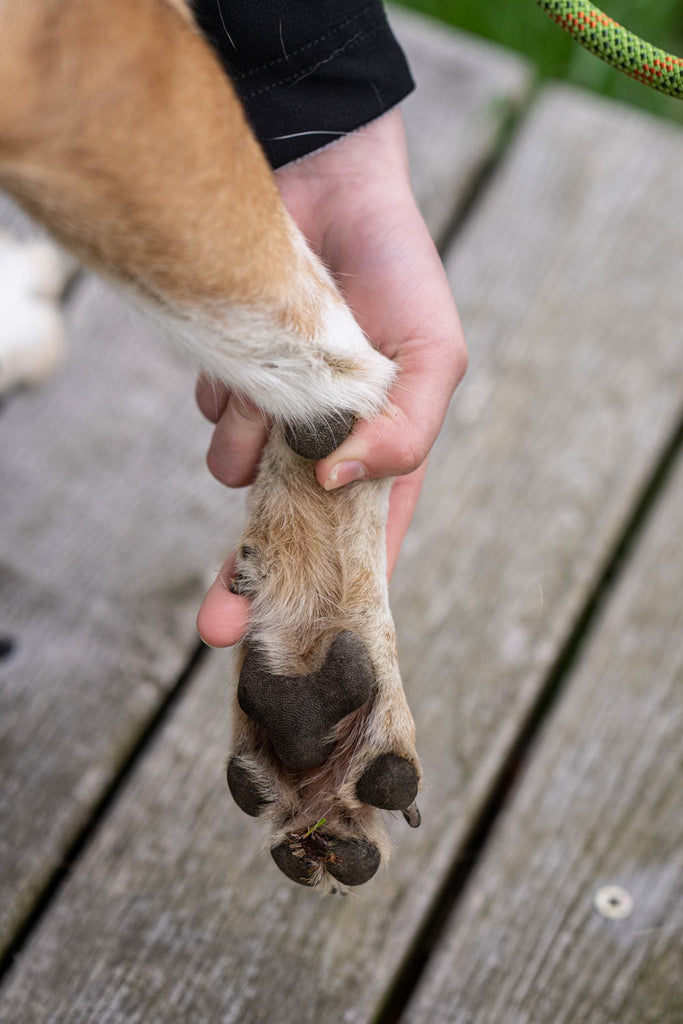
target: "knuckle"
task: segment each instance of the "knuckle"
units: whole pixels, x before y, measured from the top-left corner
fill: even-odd
[[[464,338],[461,333],[455,332],[442,341],[443,350],[443,364],[453,385],[453,390],[461,382],[467,370],[469,358],[467,346]]]
[[[421,438],[415,437],[405,437],[400,440],[395,452],[395,464],[399,475],[403,475],[408,474],[414,471],[424,462],[429,452],[429,446],[426,441]]]

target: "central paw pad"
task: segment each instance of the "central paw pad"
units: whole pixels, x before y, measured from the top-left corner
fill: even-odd
[[[248,652],[242,667],[238,689],[238,701],[243,711],[266,730],[280,760],[289,768],[300,771],[318,767],[329,757],[334,747],[334,741],[329,739],[329,733],[340,720],[367,702],[371,693],[373,681],[372,665],[364,645],[354,633],[345,630],[335,637],[319,670],[308,675],[290,676],[273,674],[264,667],[258,653],[253,648]]]
[[[380,853],[376,846],[366,840],[356,839],[339,839],[318,833],[301,837],[294,836],[272,848],[271,854],[275,862],[287,877],[300,884],[307,885],[315,884],[316,869],[322,864],[329,874],[342,884],[352,886],[364,884],[376,873],[380,863]]]

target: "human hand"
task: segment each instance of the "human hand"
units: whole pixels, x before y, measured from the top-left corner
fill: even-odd
[[[427,456],[441,427],[453,392],[465,373],[467,357],[463,333],[443,267],[412,195],[401,115],[397,107],[379,119],[333,145],[275,173],[284,202],[306,238],[334,274],[361,327],[376,346],[399,366],[399,377],[390,394],[387,410],[369,421],[359,423],[346,441],[315,468],[318,482],[328,490],[362,477],[397,476],[391,492],[387,532],[388,571],[391,575],[422,486]],[[257,410],[202,376],[197,385],[197,402],[205,416],[216,425],[206,460],[212,473],[227,486],[239,487],[253,482],[268,426]],[[198,617],[198,631],[208,645],[221,647],[236,643],[247,629],[248,601],[229,592],[227,585],[235,566],[232,554],[206,596]]]

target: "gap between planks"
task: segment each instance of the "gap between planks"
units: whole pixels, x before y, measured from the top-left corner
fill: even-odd
[[[489,795],[463,841],[461,850],[434,899],[387,995],[386,1001],[372,1020],[372,1024],[399,1024],[441,938],[453,919],[470,878],[480,863],[502,813],[521,778],[531,767],[535,750],[545,723],[565,691],[586,644],[599,627],[603,611],[612,593],[630,564],[638,544],[651,519],[678,462],[683,460],[683,411],[679,422],[663,448],[652,473],[634,504],[632,514],[596,577],[595,584],[548,673],[544,684],[504,761]]]
[[[641,496],[643,491],[642,485],[640,489],[634,489],[634,493],[631,496],[622,518],[622,523],[633,523],[633,518],[632,510],[635,504],[641,505],[641,502],[636,500],[640,492]],[[595,586],[594,581],[598,576],[600,567],[604,565],[604,557],[600,557],[596,562],[597,568],[593,568],[587,582],[586,591],[590,594],[595,593]],[[584,595],[582,602],[575,607],[573,615],[563,631],[565,637],[568,631],[567,626],[571,626],[571,621],[576,622],[582,613],[581,609],[586,607],[586,599]],[[660,439],[654,451],[649,453],[648,463],[651,467],[653,459],[657,462],[657,453],[662,451],[663,444],[661,439],[662,435],[659,435]],[[526,716],[522,719],[522,725],[518,725],[515,731],[518,735],[524,722],[528,719],[529,715],[528,709]],[[466,842],[462,838],[458,845],[458,849],[462,849]],[[622,537],[629,532],[625,531],[623,525],[620,533]],[[675,410],[673,416],[669,417],[669,423],[676,417]],[[610,543],[610,547],[614,550],[614,543]],[[547,680],[547,671],[543,674]],[[405,957],[402,963],[406,962]],[[497,771],[496,777],[500,773]],[[643,476],[639,477],[642,481]],[[666,431],[663,435],[666,436]],[[540,683],[543,683],[543,678]]]
[[[209,649],[199,640],[184,668],[161,702],[132,746],[118,773],[113,777],[92,809],[91,816],[75,836],[38,899],[0,958],[0,984],[45,914],[49,909],[72,871],[76,866],[90,843],[109,814],[136,768],[189,688],[192,680],[204,663]]]

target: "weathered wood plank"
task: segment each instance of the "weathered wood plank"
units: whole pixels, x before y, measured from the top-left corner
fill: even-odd
[[[182,670],[197,641],[193,619],[208,569],[217,568],[239,526],[240,500],[211,482],[202,461],[208,430],[193,407],[191,372],[162,347],[151,328],[134,319],[110,290],[92,280],[81,290],[68,315],[68,363],[41,389],[17,394],[2,413],[3,445],[0,576],[2,632],[13,639],[16,648],[0,664],[3,845],[0,849],[0,933],[5,943],[31,907],[40,890],[149,717]]]
[[[462,33],[451,32],[441,23],[395,7],[390,11],[390,20],[403,46],[416,78],[417,90],[402,104],[410,144],[411,170],[415,195],[433,237],[441,242],[460,204],[498,144],[502,130],[513,112],[520,109],[528,97],[533,77],[529,66],[511,52]],[[464,117],[453,119],[454,108]]]
[[[483,800],[599,570],[683,404],[682,356],[677,330],[683,311],[676,260],[658,257],[680,249],[683,136],[656,122],[569,91],[552,91],[537,107],[484,206],[477,212],[448,267],[461,295],[473,355],[471,376],[434,453],[426,491],[393,586],[405,677],[427,774],[421,830],[410,832],[398,821],[399,847],[391,867],[348,901],[320,900],[282,880],[258,845],[258,826],[230,805],[222,780],[223,732],[215,710],[223,684],[223,657],[216,657],[160,737],[22,956],[0,1002],[0,1019],[133,1022],[215,1021],[366,1022],[373,1017]]]
[[[545,724],[543,741],[485,856],[474,875],[468,896],[447,932],[406,1016],[406,1024],[527,1024],[575,1024],[637,1024],[680,1021],[683,1013],[683,584],[683,463],[680,459],[676,477],[660,506],[600,625],[590,641],[558,710]],[[606,920],[593,906],[596,891],[612,883],[624,888],[634,902],[630,917]]]
[[[202,457],[209,431],[192,405],[192,374],[156,343],[154,333],[102,286],[90,283],[76,301],[70,316],[70,355],[66,367],[40,391],[17,395],[3,411],[1,532],[2,632],[16,639],[15,653],[0,663],[2,690],[0,696],[3,842],[0,849],[0,948],[10,940],[146,724],[186,662],[196,640],[194,617],[203,590],[205,570],[216,569],[241,520],[241,500],[210,481]],[[476,140],[453,159],[453,179],[464,180],[485,156],[491,138],[478,128],[488,102],[503,91],[519,97],[528,76],[516,57],[502,62],[491,52],[462,86],[459,104],[426,88],[429,100],[454,138]],[[414,171],[425,193],[439,196],[438,208],[451,217],[459,190],[435,176],[437,137],[423,143]],[[431,76],[430,35],[417,42],[414,67],[418,79]],[[452,39],[440,46],[440,59],[461,60],[462,43]]]
[[[0,192],[0,232],[5,232],[16,238],[25,238],[37,233],[37,229],[9,198]]]

